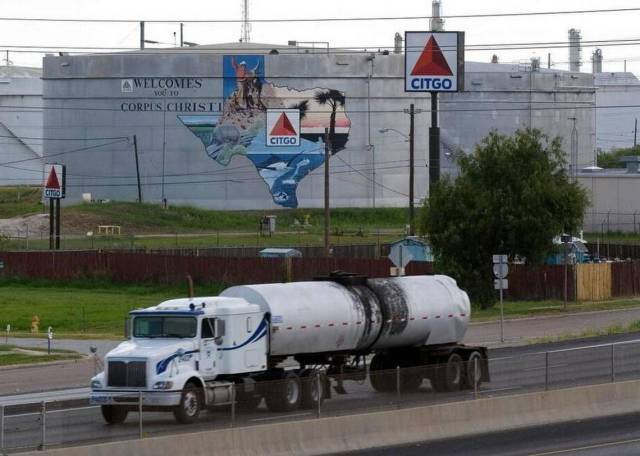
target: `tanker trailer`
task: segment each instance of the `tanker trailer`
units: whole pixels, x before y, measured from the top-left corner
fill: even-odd
[[[362,379],[368,374],[373,388],[380,392],[395,391],[398,379],[395,374],[383,376],[382,371],[399,368],[422,368],[405,370],[400,380],[403,391],[415,390],[428,378],[436,391],[453,391],[471,387],[489,379],[486,348],[461,344],[469,322],[470,304],[467,294],[458,287],[454,279],[443,275],[432,275],[369,279],[363,276],[337,272],[313,281],[237,286],[224,290],[220,296],[241,298],[250,303],[258,305],[269,321],[268,360],[269,368],[273,369],[288,357],[293,357],[300,366],[300,372],[316,372],[320,368],[336,381],[336,392],[345,393],[342,378]],[[275,378],[281,378],[287,373],[283,371]]]

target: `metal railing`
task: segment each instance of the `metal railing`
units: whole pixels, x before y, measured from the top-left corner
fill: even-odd
[[[72,401],[58,400],[4,404],[0,397],[0,454],[22,451],[117,440],[143,438],[154,435],[260,424],[276,421],[307,419],[470,400],[479,398],[621,381],[640,378],[640,340],[539,352],[533,351],[515,356],[492,358],[485,362],[476,360],[457,365],[443,364],[372,371],[366,377],[362,371],[348,370],[342,375],[331,375],[330,387],[324,371],[317,369],[301,371],[297,381],[299,397],[283,402],[282,398],[291,393],[285,380],[263,381],[249,387],[245,384],[220,386],[231,389],[225,393],[230,400],[202,411],[198,419],[189,426],[178,425],[171,414],[149,410],[141,392],[123,393],[117,404],[129,408],[129,418],[123,424],[107,425],[102,418],[99,406],[91,406],[86,399]],[[475,381],[484,373],[482,383]],[[258,395],[252,390],[254,386],[260,390]]]

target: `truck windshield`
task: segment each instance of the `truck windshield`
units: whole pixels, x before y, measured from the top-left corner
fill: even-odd
[[[197,328],[197,318],[189,317],[159,316],[138,316],[134,318],[134,337],[141,338],[192,338],[196,336]]]

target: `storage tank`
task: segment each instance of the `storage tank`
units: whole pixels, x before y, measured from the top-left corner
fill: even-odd
[[[271,314],[271,331],[270,354],[274,356],[329,352],[363,352],[390,348],[453,343],[461,341],[466,331],[470,310],[469,299],[452,278],[441,275],[370,279],[355,285],[345,285],[331,281],[301,282],[236,286],[223,291],[220,296],[243,298],[250,303],[258,304],[262,311]]]

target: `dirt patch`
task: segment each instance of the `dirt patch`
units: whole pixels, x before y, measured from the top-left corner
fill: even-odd
[[[0,219],[0,235],[4,236],[24,238],[29,237],[38,237],[49,232],[49,214],[34,214],[36,215],[22,216],[4,219]]]

